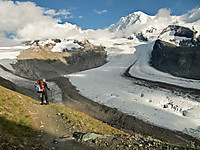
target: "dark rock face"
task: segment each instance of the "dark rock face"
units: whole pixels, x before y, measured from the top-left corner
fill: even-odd
[[[149,40],[145,37],[144,36],[142,32],[141,32],[137,34],[136,33],[136,38],[137,36],[138,40],[143,41],[145,41],[145,42]]]
[[[17,63],[12,65],[16,72],[15,73],[20,76],[27,78],[34,79],[47,78],[52,78],[71,73],[85,70],[93,68],[98,67],[106,63],[107,55],[107,54],[104,50],[94,51],[96,50],[93,50],[89,51],[83,51],[75,52],[69,57],[64,58],[67,60],[67,64],[62,62],[58,60],[42,60],[36,59],[22,60],[18,60],[18,62]]]
[[[142,41],[147,42],[148,40],[148,38],[144,36],[142,32],[135,34],[136,38],[140,41]],[[131,40],[135,39],[131,36],[130,35],[127,39]]]
[[[191,47],[176,47],[175,45],[159,40],[157,40],[153,48],[151,61],[150,62],[151,65],[157,69],[162,71],[165,72],[172,74],[172,75],[186,78],[195,79],[200,79],[200,68],[199,70],[200,62],[200,45],[195,46]]]
[[[18,62],[17,63],[12,65],[15,70],[15,73],[20,76],[31,79],[35,79],[35,80],[39,79],[44,78],[44,77],[48,79],[49,78],[55,77],[62,74],[66,74],[67,73],[66,68],[68,67],[67,64],[64,63],[58,60],[46,60],[32,59],[28,59],[26,60],[18,60]]]
[[[193,36],[194,37],[196,33],[190,29],[189,28],[175,25],[170,25],[166,28],[162,30],[164,31],[161,32],[161,35],[165,33],[166,32],[171,31],[169,30],[174,31],[175,31],[175,34],[173,35],[177,36],[189,38],[192,38],[193,40]]]
[[[105,51],[94,51],[88,50],[90,51],[85,51],[73,53],[72,56],[68,57],[66,57],[67,62],[69,65],[73,65],[82,66],[80,71],[93,68],[98,67],[106,63],[106,59],[107,55]]]

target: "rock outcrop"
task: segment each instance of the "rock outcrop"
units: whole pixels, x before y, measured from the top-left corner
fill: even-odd
[[[192,40],[195,36],[196,34],[197,33],[192,30],[186,27],[175,25],[170,25],[166,28],[162,30],[164,31],[161,32],[161,35],[169,31],[174,31],[174,35],[177,36],[181,37],[192,38]]]
[[[47,60],[58,60],[64,63],[67,63],[65,59],[63,58],[72,55],[67,52],[52,52],[51,49],[55,46],[52,44],[47,44],[44,46],[40,46],[39,44],[39,46],[34,48],[30,48],[26,50],[20,52],[20,55],[17,56],[17,59],[20,60],[34,59]]]
[[[107,54],[104,46],[97,46],[92,44],[87,40],[81,42],[80,41],[76,41],[78,44],[83,46],[83,49],[76,49],[73,51],[58,52],[54,52],[51,50],[55,45],[55,43],[48,43],[44,45],[42,45],[38,44],[38,46],[30,48],[21,52],[20,55],[17,56],[18,62],[12,65],[15,70],[15,73],[20,76],[32,79],[37,79],[45,77],[45,78],[49,78],[58,77],[58,76],[89,69],[101,66],[107,62]],[[60,39],[56,39],[57,42],[60,42]]]
[[[159,40],[157,40],[153,48],[152,55],[151,59],[150,64],[157,69],[162,71],[165,72],[172,74],[172,75],[186,78],[195,79],[200,79],[200,70],[198,69],[200,65],[200,45],[192,46],[193,47],[187,46],[183,46],[177,47],[177,46],[170,43]]]
[[[197,32],[194,28],[190,29],[191,28],[175,25],[170,25],[164,29],[163,30],[160,34],[153,48],[150,64],[157,69],[164,72],[169,73],[175,76],[193,79],[200,79],[200,70],[198,69],[200,64],[200,35],[198,38],[197,36]]]

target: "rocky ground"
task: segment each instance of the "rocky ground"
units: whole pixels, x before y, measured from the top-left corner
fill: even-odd
[[[85,142],[85,144],[96,149],[100,149],[98,150],[105,149],[109,150],[112,149],[120,150],[141,149],[147,149],[151,150],[158,149],[188,149],[181,146],[168,144],[152,138],[153,137],[146,137],[139,134],[136,134],[132,133],[134,134],[122,135],[117,135],[111,138],[103,139],[98,139],[92,140]],[[192,146],[191,149],[193,149]]]

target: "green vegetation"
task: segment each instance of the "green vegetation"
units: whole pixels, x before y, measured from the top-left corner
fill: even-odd
[[[121,131],[106,124],[101,122],[101,121],[95,119],[82,112],[74,110],[69,108],[63,107],[59,105],[53,104],[49,105],[54,109],[55,109],[58,114],[58,115],[62,116],[73,129],[75,131],[86,132],[84,133],[90,132],[102,134],[109,135],[119,134],[123,134],[125,133]]]
[[[40,143],[41,142],[36,141],[36,137],[37,133],[34,129],[33,126],[33,121],[29,113],[26,109],[21,100],[22,96],[22,95],[7,89],[0,86],[0,138],[0,149],[13,149],[17,148],[21,149],[25,149],[29,147],[40,148],[38,147],[45,148],[45,146]]]

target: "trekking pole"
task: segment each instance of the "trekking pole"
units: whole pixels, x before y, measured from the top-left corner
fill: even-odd
[[[52,100],[53,99],[52,94],[52,89],[50,90],[51,96]]]

